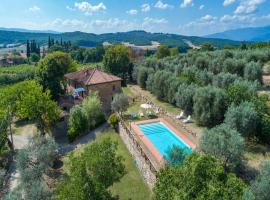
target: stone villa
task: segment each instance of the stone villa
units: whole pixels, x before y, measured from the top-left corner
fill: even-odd
[[[66,74],[65,77],[68,81],[67,85],[67,89],[70,94],[74,93],[74,91],[78,93],[79,98],[82,99],[87,95],[96,92],[99,94],[102,104],[104,112],[109,112],[111,109],[111,103],[113,99],[113,95],[122,91],[121,88],[121,83],[122,79],[118,77],[104,72],[98,69],[85,69],[83,70]]]

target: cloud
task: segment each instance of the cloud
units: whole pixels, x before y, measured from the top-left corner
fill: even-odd
[[[47,25],[49,25],[54,27],[61,26],[70,26],[74,27],[83,26],[87,24],[83,22],[83,21],[75,19],[67,19],[63,20],[63,19],[58,18],[56,19]]]
[[[151,8],[149,4],[143,4],[141,7],[141,11],[143,12],[147,12],[150,11]]]
[[[66,8],[66,9],[71,11],[75,11],[75,8],[73,8],[67,5]]]
[[[101,1],[99,4],[95,5],[93,5],[87,2],[75,2],[74,6],[79,10],[83,12],[84,12],[84,14],[88,16],[88,15],[92,15],[93,13],[98,12],[104,10],[106,10],[106,6]]]
[[[29,8],[28,10],[32,12],[39,12],[41,10],[38,6],[34,5],[34,6]]]
[[[153,6],[156,8],[162,9],[165,10],[163,9],[173,8],[173,6],[162,2],[161,0],[157,1],[157,3]]]
[[[217,19],[218,18],[208,14],[200,18],[200,22],[201,21],[207,22],[212,21]]]
[[[135,15],[139,12],[135,9],[132,9],[126,12],[126,13],[131,15]]]
[[[144,18],[142,25],[142,27],[144,27],[160,24],[165,24],[169,22],[165,19],[163,18],[158,19],[160,18],[153,18],[148,17]]]
[[[234,12],[236,14],[245,14],[243,13],[247,14],[252,13],[256,11],[259,5],[265,2],[265,0],[242,0],[240,4],[236,9]]]
[[[234,3],[236,0],[224,0],[223,5],[223,6],[227,6]]]
[[[193,4],[193,0],[183,0],[183,1],[180,6],[182,8],[189,7],[187,6],[192,6]]]
[[[202,5],[198,8],[201,10],[206,6]]]

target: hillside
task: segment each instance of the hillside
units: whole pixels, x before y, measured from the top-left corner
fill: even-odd
[[[231,45],[235,46],[239,45],[239,42],[230,40],[218,39],[214,39],[191,36],[185,36],[173,34],[155,33],[151,33],[143,31],[138,31],[122,32],[114,33],[96,34],[80,32],[71,32],[55,34],[49,33],[20,32],[18,31],[6,31],[0,30],[0,44],[24,43],[28,40],[36,40],[37,42],[42,44],[47,43],[48,37],[50,36],[57,40],[61,38],[66,41],[69,40],[81,46],[86,46],[88,47],[105,42],[116,43],[124,42],[128,42],[139,46],[144,45],[150,45],[152,41],[155,41],[168,46],[173,47],[178,47],[182,49],[188,49],[188,44],[184,41],[189,41],[195,45],[200,45],[205,42],[211,42],[215,47],[220,48],[226,45]]]
[[[219,38],[232,40],[241,41],[259,41],[261,42],[266,41],[270,41],[270,26],[266,26],[264,27],[246,28],[237,29],[225,31],[226,32],[217,33],[205,36],[205,37],[210,38]]]

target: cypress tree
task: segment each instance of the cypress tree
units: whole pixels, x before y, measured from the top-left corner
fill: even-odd
[[[51,39],[49,35],[48,42],[48,48],[52,47],[51,46]]]
[[[26,53],[28,59],[30,56],[30,47],[29,40],[27,40],[27,44]]]

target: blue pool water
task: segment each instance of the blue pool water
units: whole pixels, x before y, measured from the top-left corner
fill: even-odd
[[[140,129],[151,142],[155,147],[163,156],[165,159],[167,156],[168,152],[173,146],[177,146],[181,148],[184,148],[187,153],[191,153],[191,148],[183,141],[177,136],[164,124],[160,122],[156,122],[154,123],[153,123],[138,125]]]

